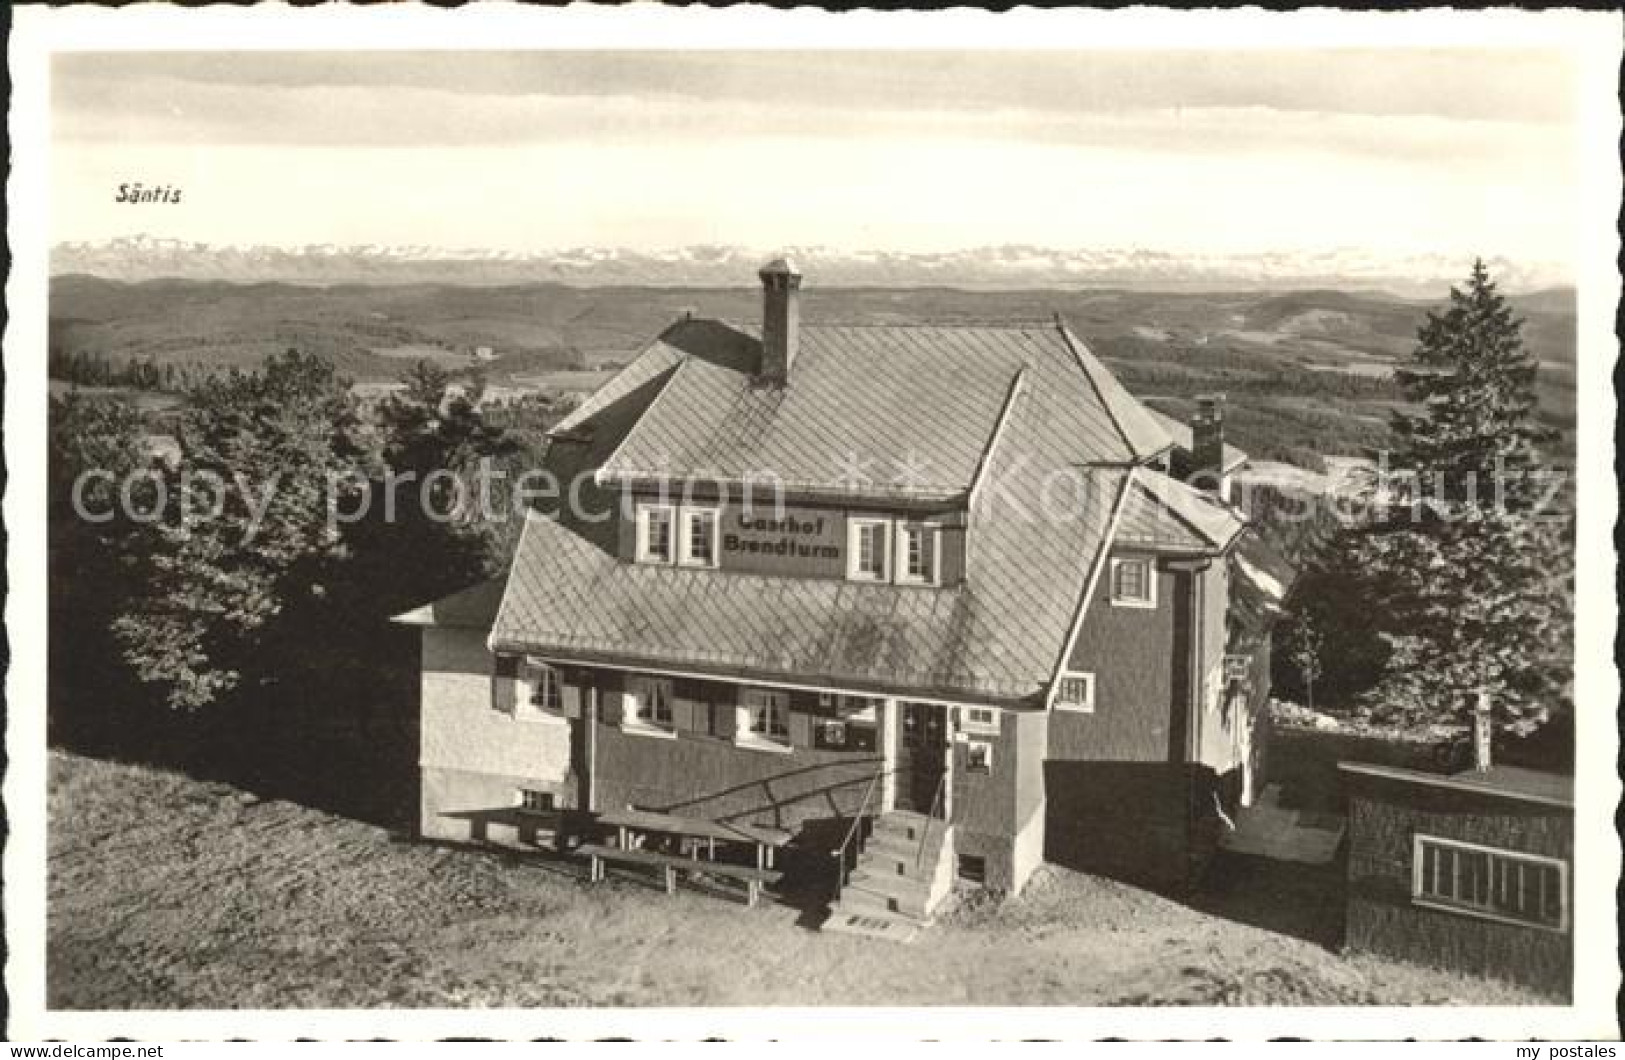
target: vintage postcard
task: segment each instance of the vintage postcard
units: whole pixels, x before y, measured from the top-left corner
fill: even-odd
[[[906,12],[463,8],[20,10],[11,44],[8,325],[5,336],[9,644],[5,885],[12,1039],[537,1038],[1617,1038],[1614,461],[1620,25],[1617,12]]]

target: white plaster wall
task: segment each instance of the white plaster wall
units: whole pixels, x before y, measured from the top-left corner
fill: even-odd
[[[1046,813],[1046,803],[1041,798],[1035,810],[1018,831],[1012,845],[1012,860],[1011,871],[1012,877],[1011,894],[1019,893],[1034,872],[1043,862]]]
[[[423,633],[420,765],[425,768],[523,778],[555,783],[563,780],[569,765],[570,731],[568,722],[561,719],[505,713],[492,707],[492,660],[482,631],[428,627]]]
[[[504,777],[450,770],[426,769],[422,772],[422,802],[418,833],[424,838],[463,842],[489,843],[520,848],[528,848],[552,842],[553,819],[518,813],[515,806],[519,788],[548,789],[552,787],[524,777]]]

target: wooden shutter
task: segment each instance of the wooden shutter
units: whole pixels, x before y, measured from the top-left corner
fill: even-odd
[[[519,668],[519,657],[511,655],[494,655],[493,660],[493,667],[491,689],[493,709],[510,715],[515,712],[518,698],[517,679]]]
[[[738,712],[735,696],[722,696],[711,702],[713,734],[719,738],[731,740],[736,737]]]
[[[585,691],[577,674],[559,671],[558,676],[560,692],[560,704],[563,716],[573,720],[582,718]]]
[[[601,691],[600,700],[604,723],[611,725],[621,725],[626,717],[625,709],[623,703],[623,696],[630,694],[617,687]]]
[[[681,732],[690,732],[701,731],[705,728],[703,715],[699,712],[698,706],[687,693],[691,690],[684,687],[682,683],[674,683],[671,690],[672,723],[675,730]]]
[[[814,735],[813,730],[814,720],[811,716],[797,709],[793,701],[790,705],[788,721],[789,735],[791,746],[797,748],[812,748],[814,744]]]

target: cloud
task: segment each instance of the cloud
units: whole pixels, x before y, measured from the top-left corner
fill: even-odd
[[[1560,122],[1572,120],[1573,76],[1567,58],[1556,52],[1400,49],[1366,49],[1178,51],[598,52],[494,52],[114,53],[60,55],[54,63],[56,90],[65,102],[103,102],[146,80],[270,90],[309,88],[426,89],[477,96],[627,96],[659,100],[756,102],[794,108],[1012,109],[1070,113],[1160,108],[1243,107],[1380,116],[1419,115],[1485,121]]]
[[[666,144],[676,166],[709,142],[795,137],[825,141],[838,153],[840,142],[873,138],[980,139],[996,150],[1007,144],[1041,143],[1202,155],[1294,151],[1330,156],[1352,154],[1420,164],[1522,164],[1522,160],[1569,153],[1572,128],[1532,123],[1454,119],[1431,115],[1377,116],[1253,106],[1153,107],[1068,111],[1026,107],[951,109],[934,104],[840,109],[826,103],[778,104],[758,100],[714,99],[701,102],[635,96],[483,95],[420,87],[207,85],[170,78],[152,78],[123,85],[113,106],[80,98],[65,100],[53,126],[58,143],[185,146],[448,147],[543,145],[551,143]]]
[[[213,242],[362,242],[535,247],[572,244],[799,243],[931,250],[990,243],[1240,249],[1354,246],[1565,257],[1571,235],[1578,123],[1562,118],[1564,68],[1535,53],[1232,53],[895,55],[737,53],[514,55],[71,55],[56,59],[52,124],[57,238],[95,238],[167,224],[169,234]],[[110,205],[111,185],[135,179],[187,186],[187,209],[139,219]]]

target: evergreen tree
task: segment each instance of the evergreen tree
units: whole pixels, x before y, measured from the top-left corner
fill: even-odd
[[[1393,510],[1359,542],[1360,561],[1384,590],[1390,655],[1385,673],[1365,700],[1377,716],[1402,721],[1465,724],[1478,693],[1488,693],[1500,728],[1525,733],[1568,709],[1572,668],[1572,514],[1549,496],[1551,480],[1538,446],[1551,436],[1535,420],[1535,365],[1522,345],[1521,326],[1480,261],[1476,262],[1465,290],[1452,289],[1447,310],[1430,314],[1419,332],[1415,369],[1400,373],[1400,383],[1418,411],[1397,414],[1395,469],[1417,476],[1417,503]]]
[[[1498,291],[1481,259],[1474,263],[1465,291],[1451,288],[1449,307],[1442,313],[1429,311],[1414,356],[1417,367],[1395,373],[1406,399],[1421,408],[1419,412],[1399,412],[1393,419],[1399,442],[1395,457],[1396,469],[1420,473],[1436,505],[1484,507],[1497,504],[1525,511],[1540,500],[1541,489],[1529,473],[1543,464],[1539,446],[1552,440],[1555,434],[1535,421],[1537,364],[1523,346],[1520,321]]]

